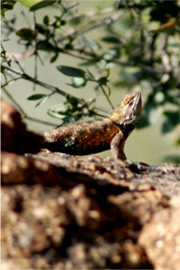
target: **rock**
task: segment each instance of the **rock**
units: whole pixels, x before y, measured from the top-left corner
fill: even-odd
[[[154,268],[158,270],[169,269],[179,269],[180,265],[180,207],[179,209],[180,203],[180,198],[177,207],[174,207],[166,209],[162,209],[161,211],[157,211],[153,216],[149,223],[144,226],[139,236],[139,241],[138,241],[141,246],[145,248],[147,254],[149,259],[154,266]]]
[[[23,154],[24,153],[28,152],[33,153],[35,153],[39,151],[43,140],[43,138],[40,134],[36,134],[33,132],[27,131],[26,126],[22,121],[20,113],[18,112],[14,106],[10,104],[3,100],[1,102],[1,131],[2,129],[1,140],[2,144],[1,145],[1,149],[4,151],[19,153]]]
[[[24,269],[155,269],[180,269],[180,198],[180,166],[171,164],[163,164],[155,166],[150,166],[144,163],[125,161],[119,161],[115,163],[113,159],[92,155],[88,157],[80,157],[57,153],[53,153],[44,150],[35,154],[29,153],[22,155],[29,148],[25,145],[19,150],[16,144],[18,134],[29,134],[14,108],[10,107],[6,110],[5,125],[6,131],[10,144],[5,140],[2,155],[2,184],[1,191],[2,197],[1,201],[2,207],[2,231],[1,235],[2,251],[2,258],[1,269],[5,270]],[[36,142],[31,140],[30,144],[36,143],[34,149],[38,149]],[[7,127],[11,129],[11,135],[9,132]]]

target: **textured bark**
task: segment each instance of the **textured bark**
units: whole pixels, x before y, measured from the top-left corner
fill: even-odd
[[[2,252],[2,258],[1,269],[7,270],[22,269],[156,269],[180,269],[180,166],[171,164],[162,164],[158,166],[152,166],[142,163],[135,163],[128,161],[119,161],[115,163],[113,159],[92,155],[88,157],[80,157],[57,153],[53,153],[43,150],[36,154],[29,153],[24,155],[20,154],[25,151],[26,146],[20,151],[15,152],[14,142],[18,132],[15,126],[22,124],[20,118],[11,129],[11,135],[6,128],[6,136],[10,139],[3,143],[2,162],[2,185],[1,189],[2,199],[2,230],[1,234]],[[10,112],[6,112],[9,123],[13,122]],[[38,135],[33,134],[35,141],[40,139]],[[19,113],[14,109],[16,116]]]

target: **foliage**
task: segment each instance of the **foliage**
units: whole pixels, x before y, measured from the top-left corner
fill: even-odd
[[[30,96],[28,100],[37,102],[36,107],[47,101],[53,95],[62,95],[65,99],[64,103],[55,108],[48,108],[48,114],[59,119],[64,123],[78,120],[86,116],[90,117],[103,116],[105,111],[96,105],[96,100],[86,100],[66,93],[66,91],[37,80],[37,71],[33,78],[22,69],[21,62],[14,58],[9,59],[6,49],[6,37],[16,33],[17,40],[24,48],[24,53],[33,52],[28,57],[34,57],[36,65],[41,61],[41,56],[43,52],[50,56],[49,63],[54,63],[64,54],[81,60],[80,67],[73,67],[65,65],[58,65],[57,70],[63,75],[71,78],[70,87],[83,91],[89,82],[93,83],[95,91],[102,91],[110,105],[112,109],[113,107],[110,97],[112,84],[109,79],[111,69],[119,75],[113,86],[126,86],[129,92],[138,89],[145,93],[146,99],[142,118],[139,128],[143,128],[155,122],[159,115],[164,115],[164,121],[161,132],[166,133],[171,131],[179,124],[179,101],[178,90],[180,86],[179,71],[179,52],[180,46],[179,42],[180,20],[179,6],[178,1],[152,0],[134,0],[130,1],[126,0],[109,1],[109,7],[96,8],[91,12],[79,13],[79,2],[55,0],[48,1],[38,0],[20,0],[21,4],[14,0],[2,0],[2,15],[3,23],[2,30],[4,37],[1,54],[2,58],[2,72],[6,81],[2,86],[3,90],[11,83],[21,79],[28,80],[35,84],[43,86],[49,93],[45,94],[37,93]],[[26,6],[26,13],[33,13],[33,21],[31,26],[25,25],[20,29],[16,29],[16,17],[6,18],[8,14],[17,4]],[[46,15],[40,20],[38,15],[43,9]],[[89,34],[94,31],[98,31],[93,40]],[[48,9],[56,10],[55,15],[49,15]],[[19,70],[14,70],[13,63],[17,64]]]

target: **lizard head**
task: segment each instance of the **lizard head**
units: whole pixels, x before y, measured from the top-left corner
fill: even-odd
[[[112,121],[113,121],[118,125],[125,129],[129,127],[130,127],[133,129],[138,122],[140,118],[141,114],[142,104],[141,97],[141,93],[139,92],[137,92],[126,96],[125,97],[120,106],[116,108],[113,112],[110,117]]]

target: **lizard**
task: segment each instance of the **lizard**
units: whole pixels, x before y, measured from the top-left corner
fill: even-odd
[[[125,160],[126,156],[124,152],[124,146],[127,139],[130,134],[134,129],[136,125],[139,121],[141,115],[142,105],[141,96],[140,91],[132,94],[126,95],[121,104],[106,118],[97,120],[80,122],[71,124],[47,131],[43,133],[44,140],[43,144],[43,148],[46,148],[51,151],[56,152],[60,152],[73,155],[86,155],[103,151],[110,149],[114,158],[117,159]]]

